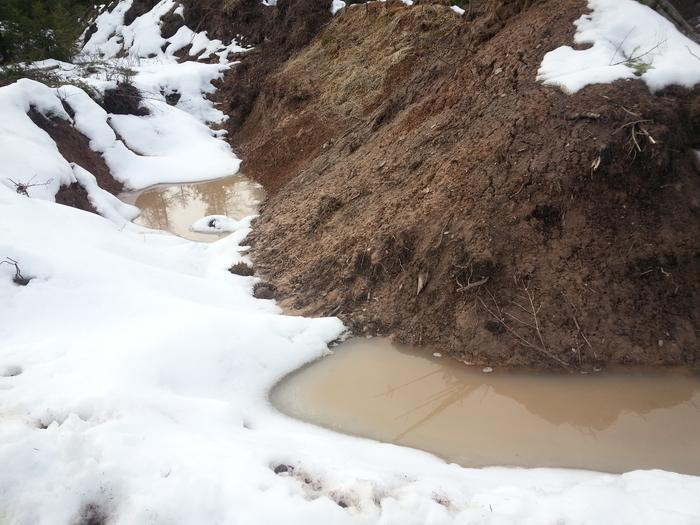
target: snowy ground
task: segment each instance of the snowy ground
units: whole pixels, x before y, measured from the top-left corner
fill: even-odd
[[[634,0],[587,0],[591,12],[581,16],[575,23],[577,29],[574,42],[587,48],[576,50],[569,46],[563,46],[546,54],[538,74],[538,79],[549,85],[559,86],[568,93],[575,93],[589,84],[608,83],[622,79],[642,79],[653,92],[673,84],[691,88],[700,81],[700,46],[680,33],[672,23],[650,8]]]
[[[220,64],[176,63],[157,33],[158,14],[176,6],[165,0],[128,28],[119,23],[131,0],[123,0],[113,12],[104,16],[87,50],[114,61],[120,40],[126,42],[139,89],[152,95],[148,101],[151,117],[109,116],[77,87],[53,89],[26,80],[0,90],[0,257],[17,260],[28,285],[13,283],[14,265],[0,266],[0,524],[66,524],[101,515],[110,524],[179,524],[354,523],[419,524],[700,523],[700,478],[658,471],[640,471],[619,475],[550,469],[464,469],[418,451],[338,434],[284,417],[268,405],[267,392],[283,375],[326,352],[326,344],[344,332],[338,319],[311,319],[283,316],[274,302],[252,298],[253,277],[233,276],[226,268],[246,258],[241,242],[247,232],[248,222],[235,223],[232,235],[211,244],[199,244],[134,226],[127,221],[135,213],[98,188],[91,174],[62,158],[52,140],[25,116],[30,106],[70,122],[91,139],[91,147],[102,154],[115,176],[136,189],[153,183],[206,179],[235,172],[239,161],[209,125],[224,117],[205,97],[211,81],[228,65],[223,54]],[[57,187],[77,180],[85,185],[104,218],[52,203]],[[17,194],[11,180],[28,180],[49,184],[29,189],[31,198]],[[166,105],[163,94],[175,89],[184,95],[175,107]],[[112,81],[99,74],[83,78],[102,90]],[[81,68],[63,64],[63,75],[83,75]],[[228,45],[207,42],[197,38],[220,53]],[[68,100],[76,116],[66,114],[61,100]],[[157,48],[156,58],[141,58]]]

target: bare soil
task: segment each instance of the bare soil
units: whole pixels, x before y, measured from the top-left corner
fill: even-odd
[[[493,365],[582,368],[613,364],[697,364],[700,353],[700,179],[690,147],[700,145],[700,92],[673,88],[653,96],[639,80],[589,87],[572,96],[534,81],[544,53],[572,41],[575,21],[585,10],[584,0],[477,1],[463,18],[441,4],[423,3],[410,9],[397,2],[351,6],[324,26],[307,28],[308,45],[292,46],[270,63],[260,66],[264,53],[251,55],[227,77],[222,94],[231,105],[231,140],[244,159],[243,172],[261,182],[271,194],[250,238],[258,272],[268,279],[289,310],[309,315],[338,315],[357,333],[389,335],[408,343],[431,346],[467,362]],[[251,92],[240,112],[238,95]]]
[[[101,155],[90,148],[88,139],[72,126],[69,122],[57,117],[48,118],[32,107],[28,114],[34,123],[48,134],[56,144],[60,153],[67,161],[76,163],[94,175],[100,187],[115,195],[123,191],[123,185],[112,177],[110,171]],[[61,187],[56,195],[56,202],[95,213],[96,211],[90,202],[86,190],[77,182],[70,185]],[[70,114],[70,106],[65,107]]]
[[[229,116],[229,125],[233,128],[240,127],[247,119],[268,76],[299,50],[304,48],[331,18],[330,10],[331,0],[279,0],[274,7],[264,5],[257,0],[186,0],[185,16],[189,26],[207,30],[210,35],[225,40],[235,36],[240,43],[249,46],[256,46],[253,50],[241,55],[242,62],[230,72],[228,81],[217,85],[219,91],[216,96]]]

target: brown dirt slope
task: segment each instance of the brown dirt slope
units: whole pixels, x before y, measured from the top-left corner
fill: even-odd
[[[353,6],[332,20],[303,50],[259,80],[259,90],[248,115],[231,129],[233,142],[244,157],[243,171],[263,182],[273,193],[262,211],[251,240],[258,268],[274,285],[290,309],[308,314],[338,315],[357,332],[391,335],[410,343],[436,346],[467,362],[501,365],[584,368],[606,363],[639,364],[697,363],[700,352],[700,181],[689,146],[699,144],[700,94],[674,88],[654,96],[638,81],[588,87],[572,97],[534,81],[543,53],[572,41],[574,21],[586,8],[583,0],[495,1],[477,3],[468,15],[459,17],[445,6],[424,4],[408,9],[397,3]],[[226,82],[232,93],[241,84],[241,77],[233,73]]]

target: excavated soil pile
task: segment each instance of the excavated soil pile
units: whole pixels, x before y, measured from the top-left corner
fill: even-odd
[[[229,126],[238,127],[246,120],[261,90],[266,77],[280,67],[295,52],[305,47],[331,18],[330,8],[331,0],[278,0],[274,6],[265,5],[258,0],[184,0],[185,10],[184,15],[189,26],[207,30],[210,36],[227,41],[234,37],[242,45],[255,47],[241,55],[242,62],[230,74],[236,80],[217,84],[219,91],[216,96],[230,117]]]
[[[257,222],[251,240],[259,272],[267,278],[290,310],[316,315],[338,315],[358,333],[394,335],[403,342],[435,346],[467,362],[502,365],[585,368],[607,363],[664,364],[697,363],[700,352],[700,183],[690,146],[700,146],[700,92],[674,89],[652,95],[641,81],[589,87],[572,96],[534,81],[544,53],[572,41],[575,21],[585,10],[584,0],[543,0],[478,3],[462,18],[443,5],[368,4],[349,7],[327,24],[309,45],[258,80],[252,107],[230,125],[233,142],[244,159],[243,172],[261,181],[272,193]],[[226,81],[230,94],[245,87],[249,77],[233,72]],[[255,69],[259,56],[252,55],[244,70]]]

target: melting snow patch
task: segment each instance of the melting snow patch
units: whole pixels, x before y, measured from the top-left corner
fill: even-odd
[[[234,232],[249,226],[251,220],[245,219],[241,221],[237,221],[226,216],[220,215],[211,215],[200,219],[193,223],[191,227],[192,231],[203,233],[213,233]]]
[[[568,93],[573,93],[590,84],[610,83],[616,80],[642,78],[653,92],[673,84],[691,87],[700,81],[700,46],[681,34],[672,23],[652,9],[634,0],[589,0],[588,5],[592,12],[579,18],[575,23],[577,30],[573,41],[578,44],[591,44],[588,49],[576,50],[569,46],[563,46],[546,54],[537,75],[538,79],[546,84],[558,86]]]
[[[331,6],[331,12],[333,15],[335,14],[346,6],[346,3],[342,0],[333,0]]]

